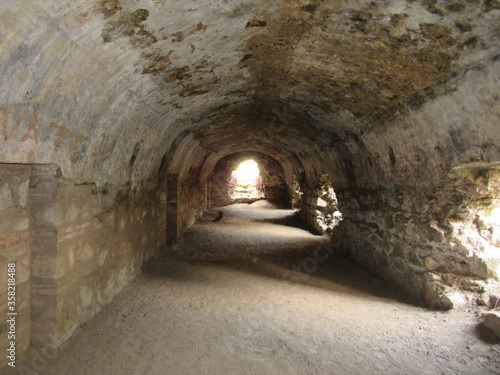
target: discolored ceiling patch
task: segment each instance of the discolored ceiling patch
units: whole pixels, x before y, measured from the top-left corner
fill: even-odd
[[[489,41],[484,40],[477,26],[477,18],[483,11],[495,9],[495,3],[486,1],[476,4],[463,0],[417,0],[405,2],[390,1],[383,3],[364,1],[354,4],[340,0],[308,2],[298,0],[273,3],[274,11],[255,8],[246,2],[220,13],[220,21],[211,24],[207,17],[190,18],[202,13],[198,7],[184,5],[173,11],[159,2],[150,9],[129,9],[130,5],[116,0],[103,0],[98,3],[100,11],[108,22],[103,26],[102,39],[109,43],[126,37],[131,47],[141,49],[138,73],[149,76],[158,88],[157,92],[166,91],[164,97],[171,96],[173,86],[176,94],[183,98],[206,94],[215,90],[229,98],[229,93],[224,93],[225,88],[237,84],[246,89],[249,109],[268,113],[291,102],[296,107],[303,107],[302,116],[318,122],[324,112],[333,113],[348,112],[359,118],[374,119],[394,112],[406,105],[417,106],[429,99],[454,90],[454,86],[446,83],[467,69],[467,63],[462,63],[463,57],[476,50],[488,48]],[[236,57],[235,65],[228,64],[229,53]],[[157,12],[153,22],[150,12]],[[182,102],[176,102],[177,108],[183,107]],[[226,54],[224,58],[220,53],[223,49]],[[196,34],[204,34],[202,39]]]
[[[100,4],[100,10],[104,15],[105,18],[108,18],[112,16],[118,12],[122,10],[122,8],[121,4],[119,0],[101,0],[99,6]]]
[[[129,37],[132,43],[140,47],[144,47],[149,46],[157,42],[158,38],[151,33],[142,22],[146,21],[150,14],[149,10],[145,9],[137,9],[131,12],[121,12],[122,8],[120,7],[116,7],[111,14],[110,11],[105,11],[104,14],[106,18],[119,14],[118,19],[111,20],[104,25],[101,35],[104,42],[110,42],[122,37]],[[113,3],[118,3],[117,1]]]
[[[464,68],[457,61],[481,43],[480,37],[474,34],[474,24],[468,20],[472,14],[478,11],[470,2],[449,2],[443,5],[452,15],[436,24],[435,13],[442,13],[437,1],[423,0],[421,5],[409,3],[405,11],[418,13],[419,21],[415,28],[415,16],[405,12],[395,13],[390,8],[371,2],[367,7],[354,9],[340,2],[325,2],[314,4],[290,6],[276,18],[268,21],[268,28],[250,37],[243,47],[241,65],[249,69],[259,88],[256,100],[263,103],[292,101],[296,103],[329,101],[338,110],[347,110],[359,117],[374,118],[398,109],[401,105],[422,103],[427,99],[451,91],[454,87],[447,87],[446,83]],[[428,11],[427,16],[422,17],[421,6]]]
[[[299,143],[304,141],[313,149],[320,146],[330,151],[336,142],[349,142],[379,131],[393,130],[397,120],[412,112],[409,107],[444,102],[459,95],[469,77],[494,65],[500,50],[500,14],[497,0],[389,0],[376,2],[369,0],[243,0],[239,1],[109,0],[40,1],[12,2],[3,18],[8,21],[0,30],[2,40],[3,98],[1,113],[22,107],[18,120],[8,113],[4,116],[4,133],[27,131],[29,136],[20,136],[22,145],[11,144],[0,150],[10,160],[21,162],[33,160],[33,155],[43,155],[42,162],[52,162],[57,154],[64,162],[63,169],[81,181],[97,176],[100,181],[146,178],[180,134],[196,134],[202,143],[214,151],[228,138],[234,148],[252,145],[276,151],[276,141],[286,145],[289,155],[308,152]],[[131,175],[124,172],[137,139],[149,133]],[[57,124],[58,136],[40,124]],[[106,162],[99,174],[94,174],[95,165]],[[83,139],[67,140],[72,134],[82,134]],[[472,87],[485,95],[494,90]],[[491,99],[490,109],[495,111],[496,99]],[[215,142],[203,142],[204,135]],[[388,156],[385,146],[380,155]],[[456,133],[466,134],[460,126]],[[220,140],[210,136],[212,130]],[[30,147],[36,151],[22,153]],[[397,158],[398,169],[403,163]],[[401,153],[394,147],[396,157]]]

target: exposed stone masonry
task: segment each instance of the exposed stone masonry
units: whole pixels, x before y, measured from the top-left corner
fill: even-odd
[[[53,165],[22,165],[0,164],[2,205],[2,233],[0,247],[0,259],[5,276],[8,262],[15,262],[17,266],[17,302],[18,320],[16,340],[18,356],[22,355],[30,345],[44,350],[59,345],[75,332],[78,326],[93,316],[136,275],[141,272],[143,265],[151,259],[165,241],[166,204],[158,189],[132,191],[126,187],[119,188],[113,187],[99,189],[94,185],[77,185],[63,178],[58,167]],[[3,301],[1,312],[6,316],[7,303]],[[7,336],[2,334],[0,343],[6,344]],[[1,333],[5,333],[6,323],[2,323]],[[1,280],[6,291],[6,277]],[[7,358],[2,358],[0,363],[3,367]]]
[[[435,0],[342,1],[262,0],[225,1],[87,0],[3,1],[0,10],[0,261],[2,270],[12,260],[23,266],[19,272],[19,311],[26,321],[19,328],[19,355],[30,345],[63,342],[115,295],[166,242],[176,241],[211,205],[225,203],[227,177],[216,179],[219,171],[230,172],[232,162],[245,155],[258,155],[269,196],[285,198],[317,232],[329,233],[354,258],[433,307],[444,309],[469,304],[491,306],[500,280],[499,260],[500,64],[500,8],[497,1]],[[0,313],[7,308],[2,298]]]

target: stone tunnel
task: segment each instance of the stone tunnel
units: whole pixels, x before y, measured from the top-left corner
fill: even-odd
[[[59,347],[74,335],[151,263],[177,242],[211,208],[232,203],[227,194],[227,179],[240,161],[255,159],[266,173],[261,176],[270,193],[282,206],[294,209],[312,233],[326,237],[358,264],[433,309],[496,307],[500,275],[500,5],[497,0],[393,0],[243,1],[103,0],[0,0],[0,316],[0,348],[8,348],[8,276],[15,264],[16,355],[20,358],[34,349],[49,345]],[[0,368],[10,361],[2,355]]]

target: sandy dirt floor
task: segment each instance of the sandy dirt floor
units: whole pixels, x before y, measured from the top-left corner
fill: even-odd
[[[350,259],[324,247],[328,240],[299,228],[292,210],[278,210],[264,200],[251,205],[239,204],[222,208],[223,216],[218,222],[199,222],[189,230],[181,242],[169,248],[91,321],[87,323],[43,369],[42,375],[137,375],[246,374],[250,375],[367,374],[500,374],[500,345],[486,342],[479,338],[477,311],[438,312],[426,310],[391,286],[355,264]]]

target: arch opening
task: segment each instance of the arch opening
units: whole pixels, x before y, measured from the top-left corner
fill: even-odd
[[[234,203],[250,203],[258,200],[265,199],[272,203],[284,208],[291,208],[291,200],[285,172],[280,162],[268,155],[255,151],[246,150],[231,154],[224,157],[217,162],[207,178],[208,186],[208,206],[211,207],[228,205]]]
[[[251,159],[249,159],[240,163],[237,169],[232,171],[228,182],[228,194],[232,202],[239,203],[244,203],[262,199],[265,199],[266,196],[262,177],[261,177],[258,163]]]

